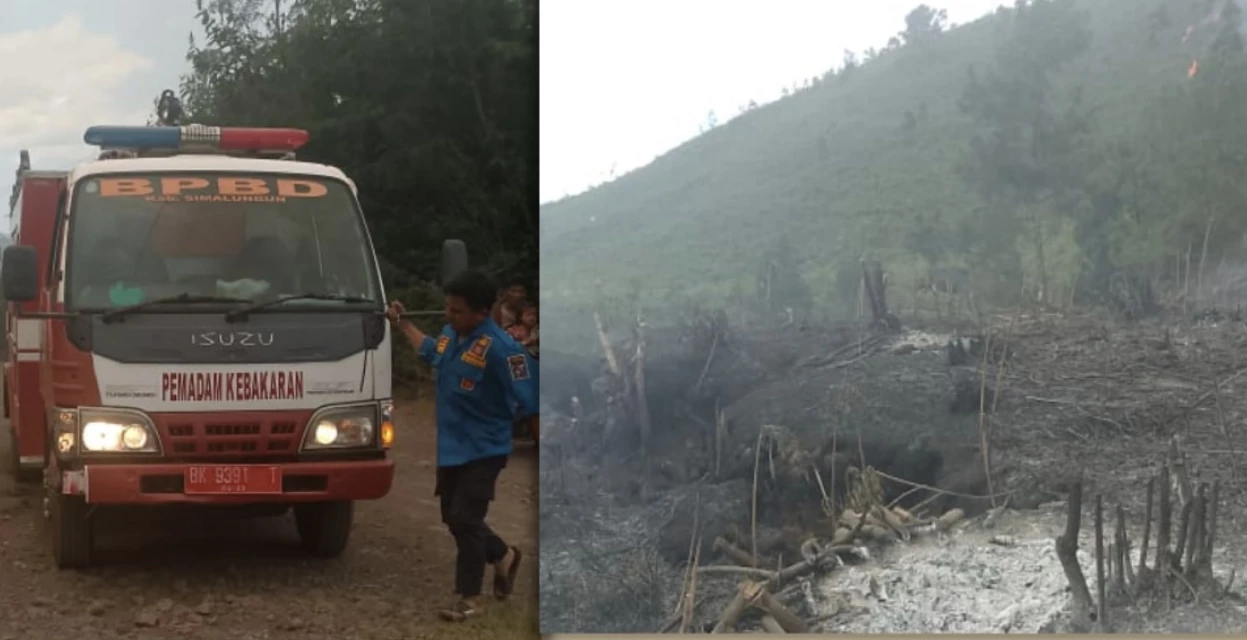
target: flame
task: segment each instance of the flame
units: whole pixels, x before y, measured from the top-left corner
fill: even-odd
[[[1196,76],[1198,72],[1198,60],[1193,60],[1191,64],[1188,69],[1187,74],[1188,78],[1192,78]]]

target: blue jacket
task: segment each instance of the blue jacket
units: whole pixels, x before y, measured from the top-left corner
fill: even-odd
[[[539,413],[539,403],[536,361],[492,319],[486,319],[477,329],[461,340],[448,324],[437,339],[427,335],[420,348],[420,356],[436,370],[437,463],[439,467],[458,466],[478,459],[511,454],[513,421],[517,418]]]

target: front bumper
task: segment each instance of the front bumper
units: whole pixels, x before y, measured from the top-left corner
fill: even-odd
[[[163,464],[88,464],[80,470],[63,472],[61,493],[83,496],[87,503],[100,505],[169,504],[202,504],[227,505],[380,499],[390,492],[394,473],[394,461],[387,459],[359,461],[321,462],[303,462],[255,466],[278,467],[281,471],[281,492],[260,494],[186,494],[184,484],[188,468],[203,465],[177,463]]]

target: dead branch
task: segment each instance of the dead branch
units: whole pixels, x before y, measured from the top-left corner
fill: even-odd
[[[1172,519],[1171,492],[1172,488],[1170,471],[1168,465],[1163,465],[1161,472],[1161,478],[1159,490],[1159,516],[1155,573],[1159,584],[1164,586],[1171,566],[1169,543]],[[1165,607],[1167,611],[1171,605],[1170,598],[1171,590],[1164,588]]]
[[[741,566],[744,567],[756,568],[759,563],[755,556],[747,552],[732,544],[722,537],[716,537],[713,544],[713,548],[727,556]]]
[[[740,574],[759,579],[768,580],[775,579],[779,574],[775,571],[746,566],[724,565],[709,565],[696,568],[696,572],[704,574],[713,573]]]
[[[764,587],[760,587],[750,603],[763,610],[773,618],[786,633],[809,633],[810,629],[805,622],[785,607]]]
[[[700,392],[702,386],[704,382],[715,354],[719,340],[719,333],[717,330],[713,337],[708,356],[701,373],[695,386],[695,392]]]
[[[1211,558],[1215,541],[1217,525],[1219,500],[1219,493],[1220,481],[1214,481],[1212,488],[1210,503],[1208,512],[1207,529],[1207,534],[1205,540],[1205,550],[1204,555],[1205,565],[1203,568],[1208,576],[1212,576]]]
[[[830,559],[841,554],[863,554],[859,548],[851,545],[834,545],[825,548],[814,557],[805,559],[782,569],[767,584],[768,588],[775,588],[794,579],[805,575],[813,571]]]
[[[645,469],[643,484],[643,500],[648,500],[650,449],[649,451],[650,421],[645,380],[646,345],[646,337],[644,333],[644,321],[638,313],[636,332],[637,340],[636,349],[635,376],[635,399],[639,423],[642,455],[644,459]]]
[[[613,348],[600,315],[598,312],[594,312],[593,316],[599,340],[604,352],[609,370],[616,378],[622,378],[622,369]]]
[[[700,517],[700,490],[696,496],[694,515],[693,531],[690,537],[690,563],[686,581],[684,598],[682,598],[682,606],[684,615],[679,628],[679,633],[684,634],[692,623],[694,613],[693,608],[697,586],[697,577],[701,554],[702,544]]]
[[[1126,509],[1119,504],[1117,508],[1117,529],[1114,535],[1114,547],[1116,552],[1112,558],[1114,566],[1114,581],[1117,594],[1125,595],[1126,591],[1126,574],[1130,567],[1130,557],[1127,553],[1126,532]]]
[[[940,516],[935,522],[936,530],[942,532],[950,530],[954,525],[965,517],[965,512],[959,508],[954,508]]]
[[[699,535],[700,497],[700,491],[695,496],[695,500],[692,531],[690,537],[687,563],[683,577],[681,594],[676,609],[677,614],[683,612],[682,620],[679,633],[684,633],[689,622],[694,590],[691,586],[694,582],[700,553]]]
[[[694,606],[697,586],[698,564],[700,559],[701,549],[701,545],[698,545],[695,550],[695,555],[693,561],[693,571],[690,572],[690,576],[687,594],[684,603],[683,619],[681,621],[679,633],[684,634],[693,622],[694,614]]]
[[[1091,598],[1081,566],[1078,561],[1077,556],[1082,504],[1082,484],[1080,480],[1072,487],[1068,502],[1066,527],[1064,533],[1056,538],[1056,552],[1061,563],[1072,593],[1072,622],[1078,628],[1083,629],[1088,628],[1090,622]]]
[[[1141,547],[1138,573],[1141,578],[1147,569],[1146,561],[1152,524],[1153,510],[1153,495],[1155,482],[1155,478],[1149,478],[1147,489],[1145,522]]]
[[[683,619],[684,615],[683,611],[678,611],[667,618],[658,628],[655,634],[666,634],[677,628]],[[693,606],[694,612],[706,602],[704,597],[695,602]]]
[[[1185,453],[1180,446],[1180,436],[1176,434],[1170,439],[1169,458],[1169,463],[1172,469],[1172,476],[1177,488],[1179,501],[1183,507],[1192,500],[1192,489],[1187,469]]]
[[[716,479],[721,478],[721,465],[723,445],[723,440],[726,434],[726,415],[723,409],[719,408],[719,401],[716,397],[716,418],[714,448],[714,475]]]
[[[1247,371],[1247,367],[1241,367],[1233,373],[1220,381],[1215,383],[1213,389],[1203,394],[1190,404],[1185,407],[1189,411],[1194,409],[1210,398],[1214,397],[1218,392],[1220,388],[1231,382]]]
[[[711,633],[729,633],[733,631],[735,626],[748,603],[748,597],[746,591],[750,583],[742,583],[733,599],[725,608],[721,614],[718,621],[711,631]]]
[[[1095,535],[1095,550],[1097,577],[1097,622],[1100,630],[1108,630],[1108,625],[1106,595],[1105,559],[1105,551],[1103,541],[1103,509],[1102,496],[1097,494],[1096,498],[1094,523]]]
[[[1181,569],[1186,550],[1194,500],[1187,502],[1182,509],[1180,519],[1180,525],[1178,531],[1178,537],[1174,550],[1172,566],[1176,569]]]
[[[761,620],[762,627],[768,634],[785,634],[786,632],[780,624],[770,615],[764,615]]]

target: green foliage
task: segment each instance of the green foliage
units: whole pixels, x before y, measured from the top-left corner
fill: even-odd
[[[441,240],[452,236],[466,241],[479,267],[500,273],[536,275],[537,214],[530,195],[536,188],[534,0],[467,0],[449,3],[430,0],[297,0],[287,3],[260,0],[197,0],[205,42],[192,42],[188,56],[192,70],[183,80],[182,91],[191,122],[243,126],[291,126],[309,129],[312,138],[300,158],[338,166],[355,180],[377,249],[392,273],[429,278],[437,268]]]
[[[442,308],[440,292],[428,283],[437,271],[442,240],[454,237],[466,241],[476,267],[500,275],[536,278],[538,213],[530,195],[536,191],[535,0],[291,0],[197,0],[198,16],[207,40],[189,44],[190,73],[183,78],[181,89],[189,121],[218,125],[299,127],[311,132],[300,159],[337,166],[355,181],[391,298],[414,310]],[[427,378],[428,370],[418,362],[404,338],[395,340],[394,376],[399,383]],[[417,323],[428,333],[440,331],[439,317]]]
[[[920,4],[905,16],[905,30],[899,33],[896,42],[898,44],[912,44],[917,43],[943,32],[947,24],[947,11],[943,9],[935,9],[925,4]]]
[[[851,303],[859,257],[882,260],[901,288],[938,262],[969,267],[977,277],[976,289],[1004,304],[1016,301],[1021,283],[1042,283],[1051,300],[1064,299],[1071,286],[1102,293],[1113,271],[1143,269],[1172,274],[1175,259],[1201,247],[1210,219],[1209,261],[1241,252],[1247,208],[1247,67],[1236,4],[1180,0],[1022,0],[974,23],[944,31],[938,9],[919,7],[907,16],[904,30],[886,50],[864,61],[849,53],[833,82],[822,82],[737,116],[620,179],[542,208],[542,287],[560,293],[560,305],[589,307],[595,298],[643,279],[649,304],[660,304],[667,290],[708,303],[723,303],[748,280],[776,243],[786,237],[816,304],[844,311]],[[1189,78],[1187,70],[1197,58],[1199,71]]]

